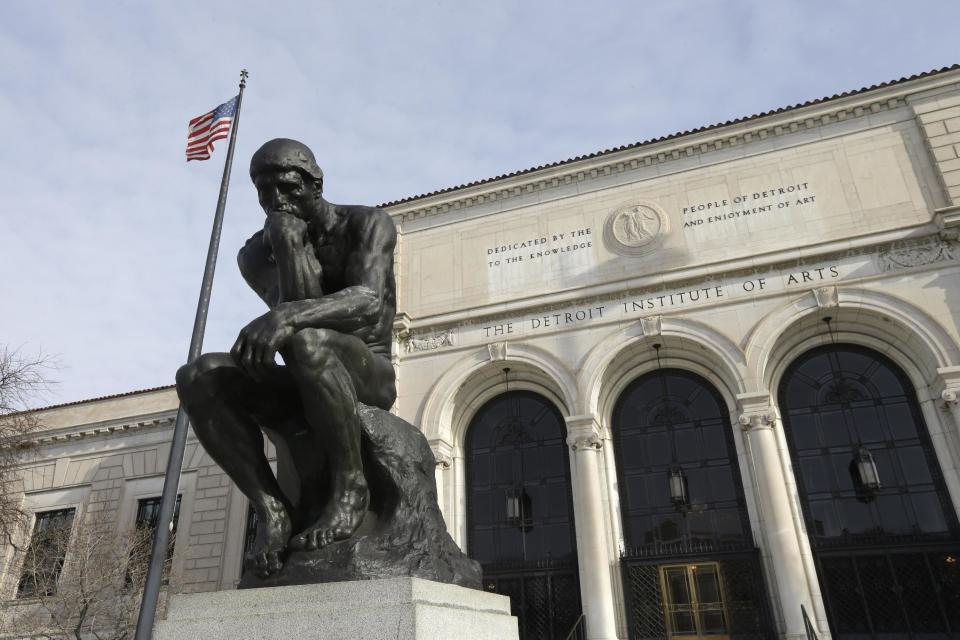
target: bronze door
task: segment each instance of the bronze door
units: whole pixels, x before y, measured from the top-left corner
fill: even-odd
[[[660,566],[660,575],[667,637],[672,639],[729,640],[729,626],[718,563],[675,564]]]

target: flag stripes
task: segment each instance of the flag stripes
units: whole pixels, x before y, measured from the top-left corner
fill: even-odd
[[[227,137],[235,116],[239,95],[229,100],[209,112],[190,120],[188,124],[188,136],[186,152],[187,161],[209,159],[214,148],[214,142]]]

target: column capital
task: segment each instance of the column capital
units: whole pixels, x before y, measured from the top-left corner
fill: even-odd
[[[773,428],[777,422],[777,417],[770,394],[766,391],[743,394],[737,396],[738,404],[741,412],[738,421],[744,431],[748,431],[761,428]]]
[[[581,433],[583,434],[568,435],[566,442],[569,447],[574,451],[581,450],[600,450],[603,445],[603,441],[598,434],[592,433]]]
[[[945,406],[956,405],[960,400],[960,393],[957,389],[946,388],[941,392],[940,397],[943,402]]]
[[[565,420],[567,427],[567,444],[572,450],[591,449],[598,450],[603,446],[602,431],[599,422],[593,414],[573,416],[566,417]]]
[[[943,403],[942,408],[948,408],[955,407],[960,400],[960,365],[937,368],[937,376],[935,388],[940,388],[939,396]]]
[[[445,440],[441,438],[438,438],[429,440],[429,445],[433,453],[437,467],[446,470],[452,468],[453,458],[453,446]]]

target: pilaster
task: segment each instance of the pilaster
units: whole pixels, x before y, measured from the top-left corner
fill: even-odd
[[[453,504],[455,480],[454,459],[454,446],[442,438],[430,439],[429,444],[435,458],[435,476],[438,504],[448,528],[452,533],[453,517],[455,510],[455,505]]]
[[[934,405],[939,407],[941,415],[928,416],[927,425],[932,444],[937,456],[955,510],[960,513],[960,366],[950,366],[937,369],[937,380],[932,389],[935,393]],[[949,414],[950,418],[946,418],[943,414]],[[935,422],[939,417],[939,425]]]
[[[810,560],[812,556],[804,538],[798,533],[798,524],[791,507],[792,502],[785,470],[790,468],[781,456],[776,430],[779,424],[776,410],[768,392],[737,395],[740,412],[738,421],[744,436],[748,472],[753,476],[752,480],[758,512],[761,541],[769,587],[773,588],[773,605],[778,611],[781,638],[800,640],[807,637],[800,608],[802,603],[813,614],[821,636],[830,637],[818,588],[815,596],[811,589]]]
[[[608,520],[605,516],[602,483],[602,460],[604,443],[599,423],[593,415],[567,417],[567,443],[571,451],[570,459],[581,595],[589,640],[612,640],[617,638],[610,557],[607,542],[610,538],[610,533],[607,529]]]

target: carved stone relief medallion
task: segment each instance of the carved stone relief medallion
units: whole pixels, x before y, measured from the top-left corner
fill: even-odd
[[[616,253],[626,256],[642,256],[654,251],[659,245],[667,230],[668,222],[665,214],[655,203],[634,201],[619,207],[609,215],[605,224],[604,239],[607,248]]]

